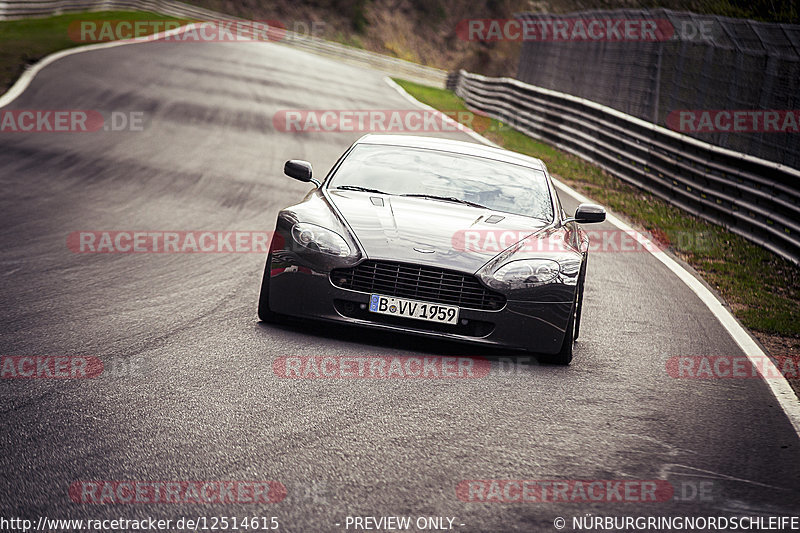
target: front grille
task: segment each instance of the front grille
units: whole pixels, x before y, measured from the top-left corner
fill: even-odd
[[[331,282],[338,287],[368,293],[372,293],[426,301],[482,310],[500,310],[505,304],[506,300],[504,296],[484,288],[474,276],[434,267],[400,263],[367,260],[352,268],[333,270],[330,275]]]

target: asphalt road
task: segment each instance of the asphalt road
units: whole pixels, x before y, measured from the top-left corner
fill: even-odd
[[[595,253],[589,263],[582,330],[573,364],[567,368],[521,363],[514,372],[500,371],[515,354],[310,323],[276,326],[259,324],[255,308],[265,256],[257,254],[77,254],[66,246],[67,235],[79,230],[271,230],[278,210],[299,200],[310,187],[281,175],[285,159],[308,159],[322,175],[359,133],[282,133],[272,127],[272,114],[285,109],[406,109],[411,105],[381,80],[383,75],[266,42],[214,44],[146,43],[72,55],[45,68],[9,109],[94,109],[104,112],[144,111],[144,132],[0,133],[0,284],[0,355],[97,356],[107,371],[96,379],[0,379],[0,510],[3,516],[65,518],[220,516],[278,516],[283,531],[345,531],[346,516],[448,516],[458,531],[554,531],[554,518],[592,515],[800,515],[800,448],[795,432],[763,382],[756,379],[704,380],[674,379],[664,368],[671,356],[739,355],[739,348],[690,290],[648,253]],[[479,379],[295,380],[276,377],[272,366],[277,357],[296,355],[484,356],[493,360],[490,375]],[[279,504],[90,504],[72,502],[68,488],[78,480],[276,480],[289,492]],[[641,503],[573,502],[462,502],[455,494],[460,481],[477,479],[580,480],[663,480],[677,489],[669,501]],[[576,201],[561,196],[569,211]]]

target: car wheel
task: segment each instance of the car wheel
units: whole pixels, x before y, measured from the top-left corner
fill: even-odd
[[[577,306],[577,298],[570,317],[560,351],[555,354],[547,354],[540,357],[540,361],[545,363],[559,365],[570,365],[573,355],[573,345],[576,334],[576,319],[578,304]]]
[[[284,316],[270,310],[269,306],[270,284],[270,275],[272,256],[269,252],[267,259],[261,287],[258,309],[258,316],[261,321],[269,323],[274,323],[281,322]]]
[[[573,340],[578,338],[580,329],[583,301],[585,277],[586,273],[586,258],[583,263],[579,280],[577,302],[577,307],[575,317],[574,339]]]

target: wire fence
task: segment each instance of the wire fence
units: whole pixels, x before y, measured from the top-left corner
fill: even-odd
[[[800,171],[768,161],[715,146],[672,131],[589,100],[527,84],[511,78],[491,78],[462,71],[449,77],[448,83],[470,108],[490,115],[526,134],[589,161],[627,182],[646,190],[687,211],[729,229],[795,263],[800,263]]]
[[[665,10],[587,10],[566,15],[518,14],[517,18],[525,27],[551,29],[549,35],[533,30],[524,39],[517,78],[527,83],[588,99],[716,145],[800,169],[800,124],[800,25],[775,24]],[[591,33],[592,29],[607,28],[609,21],[627,22],[636,28],[648,23],[658,29],[656,37],[635,35],[631,38],[608,32]],[[575,28],[590,29],[589,37]],[[565,31],[553,33],[560,23]]]

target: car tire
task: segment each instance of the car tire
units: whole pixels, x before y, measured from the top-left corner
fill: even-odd
[[[283,321],[284,316],[270,310],[269,304],[270,290],[270,284],[272,256],[270,252],[267,257],[264,274],[262,280],[258,309],[258,316],[261,321],[267,323],[279,323]]]
[[[575,319],[574,340],[578,338],[579,335],[583,305],[584,287],[586,272],[586,264],[588,257],[584,259],[578,283],[577,310],[576,308]]]
[[[557,365],[569,365],[573,357],[573,345],[576,334],[576,319],[578,304],[577,306],[577,299],[571,311],[571,315],[567,325],[565,335],[559,352],[555,354],[548,354],[544,355],[539,358],[540,362]]]

